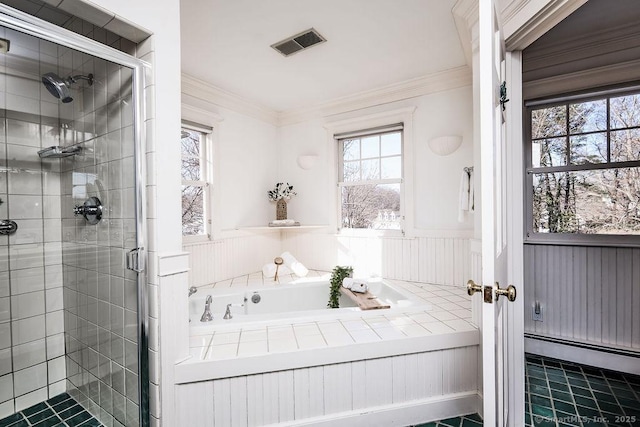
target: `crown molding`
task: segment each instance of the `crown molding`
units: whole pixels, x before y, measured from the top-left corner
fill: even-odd
[[[478,0],[458,0],[452,9],[452,12],[458,35],[468,66],[472,68],[472,62],[473,46],[477,41],[478,5]]]
[[[181,87],[182,93],[203,100],[248,116],[256,118],[270,124],[278,125],[278,114],[277,112],[259,104],[243,98],[237,95],[217,87],[187,74],[182,73]]]
[[[261,120],[270,124],[282,126],[297,123],[319,117],[324,117],[416,97],[447,90],[468,86],[472,85],[472,75],[470,67],[464,65],[459,67],[441,71],[417,78],[371,90],[358,93],[313,106],[281,112],[277,112],[268,108],[245,99],[186,74],[182,73],[182,93]]]
[[[522,50],[528,46],[588,1],[586,0],[513,0],[502,9],[501,16],[503,21],[504,37],[507,50]]]
[[[283,126],[301,122],[318,117],[324,117],[416,97],[447,90],[468,86],[472,85],[472,75],[470,67],[464,65],[402,82],[336,99],[332,101],[309,107],[287,111],[280,113],[279,124]]]

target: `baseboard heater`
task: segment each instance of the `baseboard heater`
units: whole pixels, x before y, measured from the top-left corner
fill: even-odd
[[[637,351],[612,347],[590,343],[575,341],[567,339],[544,336],[528,333],[524,333],[525,338],[533,339],[557,344],[568,345],[580,348],[602,352],[610,354],[614,354],[629,357],[640,358],[640,350]]]

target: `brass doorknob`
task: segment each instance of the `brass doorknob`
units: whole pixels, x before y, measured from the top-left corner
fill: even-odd
[[[516,293],[516,288],[512,285],[510,285],[506,288],[501,289],[498,283],[497,282],[494,286],[496,297],[496,301],[498,301],[500,296],[506,296],[508,300],[508,301],[512,302],[516,300],[517,292]]]
[[[477,284],[472,280],[467,281],[467,292],[469,296],[471,296],[475,294],[475,292],[481,292],[482,290],[482,286]]]

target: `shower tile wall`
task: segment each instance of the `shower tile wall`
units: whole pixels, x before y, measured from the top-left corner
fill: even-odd
[[[86,87],[71,104],[60,104],[60,114],[63,125],[67,125],[69,140],[62,141],[62,145],[75,144],[82,147],[81,155],[61,159],[62,217],[62,246],[66,343],[67,353],[68,392],[107,426],[138,426],[137,286],[135,274],[125,268],[125,253],[136,246],[134,190],[134,145],[131,70],[64,48],[59,48],[59,74],[95,74],[93,87]],[[104,206],[103,219],[96,225],[91,225],[83,218],[73,216],[73,208],[93,196],[98,197]]]
[[[37,153],[40,148],[53,145],[57,134],[57,105],[47,92],[42,91],[39,79],[42,64],[49,62],[56,49],[55,45],[10,30],[0,29],[0,37],[11,39],[11,54],[0,55],[0,66],[6,72],[0,75],[0,203],[0,219],[12,219],[18,223],[18,231],[10,236],[0,236],[0,418],[65,391],[63,287],[61,247],[60,184],[59,162],[42,162]]]

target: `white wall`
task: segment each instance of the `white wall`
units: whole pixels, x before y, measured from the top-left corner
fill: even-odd
[[[219,202],[223,206],[219,219],[222,230],[232,229],[243,226],[264,225],[274,216],[275,207],[267,200],[267,191],[273,188],[277,171],[277,152],[275,144],[276,130],[274,126],[227,110],[222,113],[225,119],[220,126],[218,153],[219,157],[218,191]]]
[[[405,141],[405,145],[413,144],[414,157],[404,161],[414,162],[414,212],[416,233],[452,231],[472,234],[473,220],[469,215],[462,224],[458,222],[458,191],[463,166],[473,166],[473,152],[472,89],[468,86],[332,116],[281,127],[279,131],[280,173],[278,178],[293,184],[298,194],[289,204],[289,216],[306,224],[334,224],[336,219],[335,204],[337,191],[336,185],[334,149],[324,126],[332,122],[361,117],[411,106],[416,107],[413,117],[413,141]],[[458,135],[463,137],[462,147],[449,156],[437,156],[429,150],[428,141],[436,136]],[[318,154],[316,165],[310,170],[303,170],[296,164],[297,157],[302,154]]]

